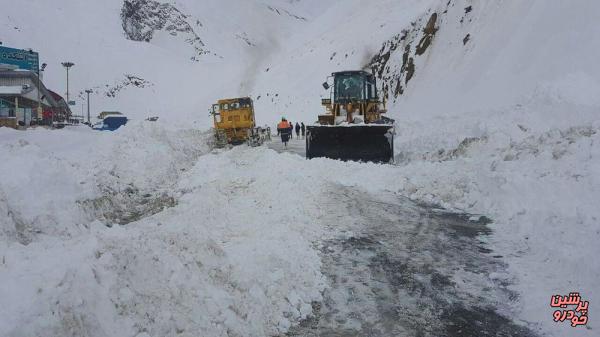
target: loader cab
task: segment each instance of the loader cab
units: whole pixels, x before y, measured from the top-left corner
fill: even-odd
[[[330,98],[321,99],[321,105],[325,107],[326,113],[318,116],[318,123],[322,125],[334,125],[342,122],[353,123],[359,122],[370,123],[381,121],[382,114],[386,113],[385,102],[381,102],[378,96],[376,79],[374,75],[365,71],[359,70],[354,71],[345,71],[332,73],[333,83],[329,82],[323,83],[323,87],[330,91]]]
[[[325,109],[325,113],[318,115],[318,119],[314,125],[308,125],[306,129],[306,155],[308,159],[322,157],[334,159],[379,162],[388,162],[393,161],[393,147],[394,121],[383,116],[387,111],[385,107],[385,99],[382,103],[378,98],[375,75],[361,70],[345,71],[332,73],[333,82],[327,81],[323,84],[324,90],[330,90],[330,98],[321,98],[321,104]]]
[[[334,79],[332,94],[334,104],[360,103],[378,100],[375,77],[370,73],[363,71],[345,71],[331,74]]]

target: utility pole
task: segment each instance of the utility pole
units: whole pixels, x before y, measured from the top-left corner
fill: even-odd
[[[66,71],[67,79],[67,83],[66,100],[67,106],[68,108],[70,103],[69,92],[69,71],[71,67],[75,65],[73,62],[66,61],[68,62],[62,62],[62,66],[65,67]]]
[[[15,96],[15,116],[17,120],[17,128],[18,126],[18,119],[17,115],[19,108],[19,96]],[[25,111],[23,111],[24,121],[24,125],[25,123]]]
[[[87,93],[87,117],[88,125],[91,126],[90,117],[90,93],[94,92],[92,91],[94,90],[88,89],[84,91]]]

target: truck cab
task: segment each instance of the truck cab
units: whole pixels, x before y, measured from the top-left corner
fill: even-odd
[[[236,98],[218,100],[218,102],[212,106],[211,113],[213,117],[215,132],[223,134],[227,137],[227,142],[231,144],[237,144],[245,142],[248,137],[248,131],[255,127],[255,117],[253,103],[252,99],[248,97]]]

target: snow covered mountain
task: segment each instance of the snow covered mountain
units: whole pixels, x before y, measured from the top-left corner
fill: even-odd
[[[281,46],[292,30],[298,30],[309,22],[305,19],[323,7],[318,1],[297,2],[259,1],[189,1],[167,2],[134,0],[86,1],[30,1],[17,6],[9,5],[10,0],[2,0],[1,40],[4,45],[20,48],[32,48],[40,52],[41,61],[49,64],[45,74],[46,84],[60,92],[65,92],[65,73],[59,63],[68,59],[76,64],[71,73],[71,92],[79,92],[78,106],[74,108],[76,113],[85,100],[83,90],[93,88],[92,105],[95,112],[110,110],[122,111],[134,119],[155,115],[167,117],[173,120],[197,120],[208,126],[207,109],[217,98],[251,94],[250,90],[243,89],[243,83],[259,60]]]
[[[331,218],[321,210],[334,186],[352,186],[374,194],[396,193],[420,201],[493,218],[493,236],[481,238],[508,269],[490,276],[489,284],[501,284],[515,294],[503,313],[542,335],[596,336],[597,322],[576,329],[554,323],[548,301],[551,295],[579,290],[592,304],[600,301],[600,265],[581,257],[597,254],[600,189],[600,75],[599,2],[591,0],[339,0],[110,0],[0,1],[0,40],[6,46],[35,49],[48,65],[43,80],[58,92],[66,91],[62,61],[72,61],[71,92],[78,92],[76,112],[82,108],[84,89],[93,88],[92,111],[120,110],[138,122],[149,116],[161,116],[157,124],[132,123],[112,136],[91,134],[80,130],[18,132],[0,129],[0,151],[2,172],[15,172],[13,178],[0,181],[0,225],[1,284],[7,285],[0,299],[0,335],[29,336],[48,329],[62,335],[121,336],[191,335],[200,329],[208,335],[279,335],[308,315],[326,287],[318,252]],[[283,115],[294,121],[312,122],[321,111],[320,98],[328,95],[320,85],[332,71],[371,68],[377,75],[392,118],[396,119],[395,167],[305,160],[263,149],[214,154],[207,149],[208,107],[219,98],[247,95],[254,97],[259,124],[273,124]],[[245,223],[221,208],[227,203],[245,211]],[[302,187],[281,186],[273,177]],[[286,207],[299,209],[298,215],[279,210]],[[107,230],[104,224],[129,224]]]
[[[592,34],[598,29],[593,22],[594,3],[582,0],[573,6],[556,1],[545,2],[485,1],[344,1],[194,1],[114,0],[101,2],[64,0],[53,4],[41,0],[28,2],[18,6],[4,6],[1,41],[6,45],[39,50],[43,61],[50,64],[45,77],[50,86],[64,92],[64,72],[59,63],[67,59],[76,63],[72,73],[72,91],[81,93],[85,88],[93,88],[97,97],[93,97],[95,110],[122,110],[137,118],[155,114],[178,120],[196,120],[203,125],[209,126],[205,111],[216,98],[251,94],[259,103],[258,117],[262,123],[271,123],[281,113],[293,119],[312,120],[320,110],[319,97],[325,94],[319,85],[329,73],[340,69],[375,68],[392,103],[393,117],[408,118],[442,110],[445,114],[522,104],[532,97],[560,91],[562,100],[584,99],[597,104],[593,55],[599,45],[580,31]],[[587,91],[573,90],[574,81],[586,84]],[[131,82],[130,75],[140,80]]]

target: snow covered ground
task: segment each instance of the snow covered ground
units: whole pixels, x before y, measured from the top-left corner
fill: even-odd
[[[600,264],[592,258],[598,254],[600,182],[600,88],[598,2],[589,0],[563,1],[390,0],[306,1],[171,1],[210,52],[193,61],[194,49],[183,33],[174,35],[162,28],[150,42],[126,40],[120,15],[124,1],[27,1],[16,6],[0,0],[0,40],[4,45],[37,49],[48,66],[44,79],[60,92],[63,70],[58,63],[69,59],[77,64],[71,73],[74,92],[93,87],[93,110],[122,110],[136,121],[115,133],[98,133],[85,129],[15,131],[0,129],[0,231],[0,336],[45,335],[133,336],[194,335],[278,335],[307,316],[329,283],[318,244],[337,237],[334,218],[346,219],[346,209],[329,203],[331,186],[348,186],[372,196],[396,194],[493,219],[491,235],[480,237],[508,268],[495,276],[516,293],[503,312],[543,336],[596,336],[595,303],[600,302]],[[262,148],[212,152],[207,145],[208,107],[218,98],[250,94],[255,100],[259,122],[273,124],[283,113],[291,120],[309,122],[320,112],[319,98],[326,95],[320,85],[331,71],[369,67],[377,55],[389,96],[390,117],[397,119],[396,166],[387,166],[304,159],[297,155]],[[549,296],[579,291],[591,306],[588,327],[573,328],[553,322]],[[415,52],[433,13],[437,13],[436,32],[429,47],[420,55]],[[407,44],[416,69],[409,82],[402,65]],[[143,87],[127,84],[128,73],[149,81]],[[158,123],[139,122],[150,114],[162,116]],[[394,95],[399,83],[404,94]]]
[[[600,166],[598,145],[600,128],[597,118],[590,112],[590,121],[567,127],[549,128],[541,132],[537,123],[517,124],[522,118],[511,119],[511,114],[535,115],[528,107],[516,107],[514,112],[500,112],[506,119],[468,125],[472,129],[467,133],[460,132],[466,127],[464,121],[442,120],[437,126],[441,129],[451,129],[444,135],[455,138],[454,145],[444,146],[449,137],[428,150],[414,151],[420,146],[428,148],[439,133],[411,138],[404,136],[398,147],[406,150],[399,155],[403,194],[417,200],[425,200],[449,207],[487,215],[495,221],[491,226],[494,233],[489,242],[494,251],[504,256],[515,283],[511,288],[520,293],[520,300],[514,304],[523,318],[532,322],[546,322],[547,333],[557,328],[546,319],[552,310],[546,305],[548,294],[564,292],[568,289],[578,289],[593,302],[600,294],[596,281],[600,276],[600,265],[595,261],[585,259],[586,254],[597,254],[596,242],[600,239],[599,216],[597,205],[600,195],[598,176]],[[556,335],[594,335],[591,331],[566,329]],[[545,111],[550,115],[555,107],[548,106]]]
[[[15,172],[2,182],[2,230],[2,308],[1,335],[26,336],[48,331],[62,335],[118,336],[195,335],[201,330],[207,335],[275,335],[283,332],[312,313],[311,302],[322,300],[321,293],[330,284],[323,272],[320,251],[340,237],[360,237],[361,215],[373,219],[358,204],[364,197],[350,198],[354,190],[381,198],[385,195],[407,195],[417,200],[438,201],[451,208],[477,208],[454,200],[490,203],[501,197],[508,203],[520,187],[507,182],[522,175],[503,166],[501,184],[488,183],[486,192],[469,186],[469,167],[478,167],[486,158],[471,158],[468,151],[451,160],[419,160],[398,166],[346,163],[322,159],[308,161],[296,154],[243,146],[230,150],[208,151],[206,133],[147,122],[128,125],[114,134],[97,133],[81,128],[53,131],[39,130],[24,132],[0,129],[2,158],[15,158],[2,163],[2,172]],[[500,282],[519,293],[520,298],[489,297],[504,316],[514,318],[534,331],[555,331],[544,290],[561,292],[567,287],[587,290],[582,294],[593,301],[597,290],[594,285],[597,270],[566,263],[579,257],[567,248],[557,250],[550,239],[561,230],[560,205],[550,214],[542,201],[524,196],[519,207],[500,209],[513,217],[507,220],[502,212],[486,212],[495,220],[493,236],[481,236],[491,254],[502,256],[509,269],[494,269],[489,282]],[[556,162],[550,149],[522,145],[513,147],[525,164],[538,149],[550,165]],[[588,130],[574,130],[566,134],[576,150],[597,135]],[[546,179],[565,184],[564,171],[555,170]],[[593,335],[591,330],[567,328],[563,334]],[[414,206],[387,199],[391,207],[408,210]],[[399,223],[402,231],[411,231],[398,215],[387,215]],[[458,282],[466,276],[463,272],[452,272],[450,282]],[[548,221],[542,235],[531,232],[544,221]],[[560,272],[576,272],[579,278],[566,280]],[[436,240],[442,237],[421,232],[422,240]],[[593,199],[583,215],[594,217]],[[373,225],[386,227],[389,220],[377,220]],[[559,132],[552,141],[553,146],[561,146]],[[552,282],[538,283],[546,275],[554,276]],[[539,296],[539,305],[522,302]],[[565,243],[571,238],[566,231],[559,235]],[[586,227],[586,218],[571,218]],[[423,250],[424,262],[434,252]],[[431,269],[445,274],[448,266]],[[413,254],[408,263],[422,261]],[[579,242],[594,234],[579,235]],[[500,196],[483,196],[488,190]],[[517,159],[495,165],[509,165]],[[336,185],[350,188],[346,193]],[[534,316],[526,310],[535,307]],[[530,286],[531,292],[519,292]]]
[[[2,181],[3,232],[1,249],[2,263],[2,318],[0,336],[29,336],[51,331],[53,335],[92,336],[134,336],[146,332],[152,336],[195,335],[201,330],[206,335],[274,335],[311,312],[310,301],[319,300],[324,285],[318,257],[311,246],[321,227],[310,215],[316,213],[316,205],[306,201],[307,190],[297,190],[297,181],[276,193],[278,182],[270,179],[276,154],[263,151],[246,152],[241,149],[222,154],[207,154],[205,134],[194,130],[172,132],[159,124],[127,125],[115,135],[100,134],[84,129],[23,133],[2,129],[2,158],[18,156],[19,160],[2,162],[3,173],[19,168],[19,172]],[[119,227],[115,222],[124,219],[123,212],[139,211],[138,220]],[[61,151],[55,147],[65,138],[70,140]],[[281,207],[293,204],[307,206],[291,210]],[[31,185],[23,190],[23,182]],[[29,160],[24,166],[20,160]],[[240,170],[245,164],[249,170]]]

